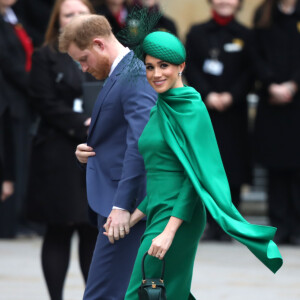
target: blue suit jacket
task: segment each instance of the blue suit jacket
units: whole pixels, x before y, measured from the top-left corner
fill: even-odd
[[[155,103],[157,96],[155,92],[146,80],[145,67],[141,61],[133,57],[133,53],[131,50],[121,61],[106,82],[100,93],[93,109],[92,117],[87,144],[92,147],[97,155],[93,157],[89,157],[87,165],[87,192],[89,204],[92,209],[99,214],[106,217],[110,214],[111,210],[114,205],[125,209],[132,212],[135,208],[143,199],[145,195],[146,180],[143,160],[138,151],[138,140],[149,118],[151,108]],[[134,65],[139,64],[140,68],[132,68],[132,60],[135,59]]]

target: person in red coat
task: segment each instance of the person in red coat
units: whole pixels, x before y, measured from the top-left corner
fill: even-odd
[[[15,145],[14,150],[13,160],[16,167],[15,178],[15,190],[14,197],[4,206],[0,207],[0,215],[6,216],[2,220],[6,220],[5,225],[0,225],[0,237],[12,238],[16,236],[22,222],[22,208],[24,204],[25,197],[26,184],[28,173],[28,166],[30,147],[30,139],[31,111],[29,105],[28,86],[29,72],[31,68],[31,58],[33,47],[31,40],[20,20],[13,9],[13,5],[17,0],[0,0],[0,71],[3,75],[3,84],[1,84],[1,89],[5,86],[5,95],[0,104],[0,111],[6,112],[7,117],[11,122],[11,141]]]

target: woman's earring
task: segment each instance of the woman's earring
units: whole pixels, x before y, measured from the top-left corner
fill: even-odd
[[[179,72],[178,75],[181,76],[182,76],[182,72]]]

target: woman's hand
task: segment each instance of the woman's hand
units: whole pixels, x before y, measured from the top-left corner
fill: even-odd
[[[169,249],[173,241],[175,234],[173,234],[169,232],[163,231],[162,233],[152,240],[152,243],[150,249],[148,250],[148,254],[155,257],[159,258],[161,260],[163,259],[166,253]]]
[[[161,260],[163,259],[166,253],[169,249],[172,243],[176,233],[178,229],[181,225],[183,221],[183,220],[176,217],[171,216],[169,221],[164,230],[162,233],[152,240],[152,243],[148,251],[148,254],[155,257],[159,258]]]

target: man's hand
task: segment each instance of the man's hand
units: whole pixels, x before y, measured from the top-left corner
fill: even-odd
[[[3,181],[2,186],[1,201],[3,202],[10,196],[14,193],[14,183],[11,181]]]
[[[109,241],[113,244],[115,240],[119,240],[120,238],[124,238],[126,234],[129,234],[130,230],[130,223],[129,225],[130,219],[130,214],[128,210],[113,209],[108,217],[107,221],[104,225],[105,230],[104,235],[108,236]]]
[[[85,143],[83,144],[79,144],[76,149],[75,154],[77,158],[80,163],[87,163],[89,157],[97,155],[96,154],[93,150],[93,148],[89,146]]]

